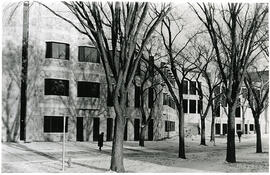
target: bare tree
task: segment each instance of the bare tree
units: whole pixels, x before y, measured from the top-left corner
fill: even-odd
[[[227,147],[226,162],[236,162],[235,149],[235,113],[240,92],[247,68],[257,57],[262,51],[259,49],[261,41],[268,40],[265,38],[267,34],[259,35],[260,30],[265,23],[265,18],[268,13],[268,6],[265,4],[255,4],[254,6],[249,4],[229,3],[226,8],[221,4],[217,10],[217,5],[207,3],[209,4],[197,4],[198,9],[191,5],[192,8],[200,21],[203,23],[207,30],[216,54],[216,59],[220,73],[226,98],[226,102],[228,105],[228,124]]]
[[[191,40],[195,37],[197,33],[190,37],[188,37],[187,41],[182,44],[178,42],[184,28],[184,25],[179,22],[181,19],[180,17],[176,17],[173,13],[170,13],[162,22],[161,28],[160,32],[157,31],[162,39],[163,49],[164,47],[164,53],[160,54],[160,57],[164,60],[160,66],[153,65],[158,72],[162,78],[168,89],[175,103],[177,109],[177,113],[179,120],[179,148],[178,157],[184,159],[186,158],[185,151],[185,145],[184,138],[185,137],[184,124],[183,98],[185,81],[187,76],[191,71],[195,70],[196,66],[192,65],[188,60],[188,56],[184,52]]]
[[[151,56],[148,58],[152,61],[147,62],[143,60],[141,60],[140,65],[141,70],[140,71],[140,84],[139,82],[140,88],[139,87],[140,104],[141,102],[140,108],[142,120],[141,121],[141,129],[140,133],[139,144],[140,146],[144,146],[145,134],[146,128],[151,120],[152,119],[154,118],[155,114],[155,109],[156,105],[155,104],[158,99],[159,96],[162,91],[161,80],[158,76],[158,73],[155,71],[153,66],[154,62],[154,58],[155,57]]]
[[[268,105],[269,84],[269,75],[268,77],[269,72],[267,71],[257,71],[253,72],[248,72],[244,80],[246,88],[247,88],[247,97],[249,104],[251,110],[254,118],[255,127],[256,135],[256,150],[257,154],[262,152],[262,147],[261,134],[260,125],[259,118],[260,120],[260,115],[265,109]]]
[[[205,136],[205,120],[208,114],[209,109],[212,107],[214,102],[220,95],[219,93],[217,94],[214,93],[216,88],[221,85],[221,80],[217,78],[219,73],[216,68],[215,64],[214,63],[214,59],[215,55],[213,53],[214,49],[209,48],[209,43],[207,43],[204,39],[204,43],[197,41],[199,40],[194,40],[191,47],[189,47],[189,52],[191,57],[195,57],[195,59],[191,59],[191,60],[196,60],[190,64],[194,64],[196,68],[195,72],[191,78],[187,78],[191,83],[192,79],[196,79],[196,84],[198,85],[193,87],[197,91],[199,98],[199,106],[198,104],[201,123],[201,133],[200,131],[201,136],[201,140],[200,144],[202,145],[206,145]],[[215,116],[216,115],[212,115],[214,121]],[[203,107],[205,103],[206,108],[203,108]],[[209,72],[211,69],[211,73]],[[202,37],[199,38],[202,39]],[[204,82],[206,83],[201,83]]]
[[[46,5],[41,4],[57,16],[69,23],[79,31],[82,35],[86,36],[97,49],[100,55],[105,73],[109,91],[113,95],[114,107],[116,114],[112,151],[111,164],[110,169],[113,171],[122,172],[124,171],[123,160],[123,144],[126,108],[125,101],[126,103],[127,90],[129,89],[134,77],[137,67],[142,55],[144,48],[153,32],[155,29],[170,10],[170,5],[160,4],[157,13],[153,14],[155,19],[151,20],[148,19],[150,5],[149,3],[129,2],[102,3],[92,2],[63,2],[77,21],[73,21],[66,16],[57,13]]]

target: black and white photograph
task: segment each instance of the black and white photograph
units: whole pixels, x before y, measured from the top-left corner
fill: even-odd
[[[1,4],[1,35],[2,39],[1,48],[1,104],[1,173],[228,173],[269,173],[269,1],[195,1],[129,0],[44,1],[12,1],[4,0]]]

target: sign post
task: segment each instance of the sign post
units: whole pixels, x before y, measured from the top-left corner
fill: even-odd
[[[63,137],[62,152],[62,171],[64,171],[64,166],[65,152],[65,127],[66,123],[65,121],[66,117],[64,116],[63,116]]]

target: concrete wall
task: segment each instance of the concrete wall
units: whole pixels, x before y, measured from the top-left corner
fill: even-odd
[[[68,117],[68,128],[67,139],[71,141],[76,141],[76,125],[77,117],[83,117],[84,137],[85,142],[93,140],[93,117],[100,117],[100,124],[99,131],[105,133],[106,139],[107,119],[109,117],[114,118],[115,116],[113,108],[106,105],[107,91],[105,75],[101,64],[95,63],[82,63],[78,62],[78,46],[92,46],[88,39],[80,34],[69,24],[51,14],[48,10],[37,4],[33,3],[30,10],[29,39],[29,73],[28,71],[29,82],[27,108],[26,141],[61,141],[62,137],[61,133],[44,133],[44,116],[64,116]],[[4,17],[3,24],[3,48],[9,48],[3,58],[8,63],[11,52],[16,62],[12,66],[17,69],[20,68],[22,32],[22,7],[19,7],[14,14],[14,18],[8,22],[9,19]],[[174,132],[166,133],[164,128],[165,120],[176,120],[175,111],[170,108],[166,119],[163,118],[161,104],[161,100],[158,105],[159,107],[155,109],[154,126],[154,139],[159,139],[170,136],[177,135],[178,125],[176,121],[176,128]],[[44,95],[44,78],[52,78],[69,80],[69,96]],[[62,60],[50,58],[45,58],[46,44],[49,41],[61,42],[69,44],[70,48],[70,56],[69,60]],[[100,82],[100,98],[91,98],[77,97],[77,81]],[[134,140],[134,118],[140,119],[141,115],[139,109],[134,108],[134,88],[131,87],[129,93],[129,105],[126,116],[129,118],[128,123],[128,140]],[[19,104],[19,86],[13,85],[12,94],[14,97],[7,97],[9,102],[6,106],[12,106],[12,111],[18,111],[18,105],[10,105],[11,102]],[[15,118],[19,120],[19,113],[13,114],[12,118],[3,112],[4,117],[9,118],[9,125],[13,125]],[[3,85],[6,85],[10,76],[8,69],[4,69]],[[56,9],[60,9],[57,3],[50,6]],[[6,136],[3,134],[2,140],[6,141]],[[8,93],[3,88],[3,95]],[[60,13],[65,13],[65,10],[61,9]],[[20,72],[17,71],[15,75],[19,76]],[[6,127],[1,127],[4,132]],[[7,12],[12,13],[12,9]],[[149,137],[146,133],[146,139]]]

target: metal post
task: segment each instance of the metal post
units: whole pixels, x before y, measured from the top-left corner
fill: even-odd
[[[62,171],[64,171],[64,166],[65,152],[65,122],[66,124],[65,119],[67,117],[63,116],[63,137],[62,152]]]

